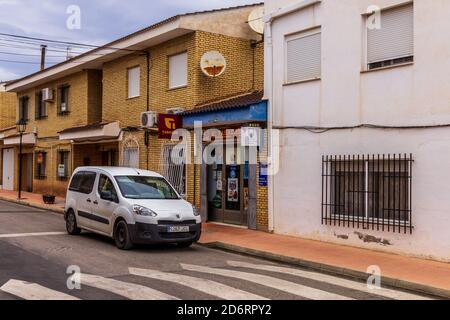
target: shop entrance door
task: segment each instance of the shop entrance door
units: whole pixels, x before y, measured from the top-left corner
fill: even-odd
[[[248,199],[248,175],[245,174],[247,166],[241,165],[214,164],[207,167],[208,195],[208,217],[210,221],[220,222],[229,224],[242,225],[247,225]]]

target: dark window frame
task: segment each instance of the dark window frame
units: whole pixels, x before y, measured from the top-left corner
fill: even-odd
[[[404,154],[394,155],[383,155],[323,156],[322,163],[322,224],[326,225],[360,229],[404,233],[412,233],[414,228],[412,220],[412,184],[413,156]]]
[[[35,169],[34,176],[36,180],[44,180],[48,177],[46,176],[47,170],[47,152],[45,151],[40,150],[35,152]],[[42,163],[38,163],[38,155],[41,154],[42,154],[43,159]]]
[[[43,96],[42,91],[38,91],[36,94],[35,103],[35,120],[42,120],[47,118],[48,117],[46,101],[43,100]]]
[[[23,96],[19,98],[19,110],[18,114],[19,116],[19,120],[25,120],[27,123],[29,120],[29,97],[27,96]]]
[[[70,85],[66,84],[65,84],[58,87],[58,116],[64,116],[70,114]],[[62,111],[62,103],[66,103],[66,111]]]

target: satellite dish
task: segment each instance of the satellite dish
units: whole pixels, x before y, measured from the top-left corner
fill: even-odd
[[[220,52],[216,51],[209,51],[202,56],[200,65],[203,72],[206,76],[211,77],[217,77],[221,75],[225,72],[227,66],[226,61],[224,57]]]
[[[265,12],[264,7],[261,7],[254,9],[250,14],[248,18],[248,23],[251,29],[257,33],[260,34],[264,34],[264,29],[265,25],[263,19]]]

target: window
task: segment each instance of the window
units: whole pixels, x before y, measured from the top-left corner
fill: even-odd
[[[187,52],[175,55],[169,57],[169,88],[172,89],[187,86],[188,82],[188,57]]]
[[[42,91],[39,91],[36,95],[35,114],[35,119],[38,120],[43,119],[47,117],[46,104],[44,100],[43,101],[43,96]]]
[[[21,97],[19,100],[19,120],[23,120],[27,121],[29,120],[28,107],[29,99],[26,95],[25,97]]]
[[[179,198],[173,188],[169,185],[165,179],[157,177],[141,176],[117,176],[115,178],[119,186],[120,190],[122,194],[125,198],[134,199],[168,200],[178,200]]]
[[[110,201],[114,202],[118,202],[118,198],[117,193],[112,182],[108,177],[104,175],[100,175],[99,183],[98,188],[98,192],[102,200]]]
[[[414,8],[413,4],[409,4],[403,6],[381,11],[381,28],[367,29],[367,61],[369,70],[401,63],[414,61]]]
[[[160,171],[163,176],[172,184],[179,194],[185,197],[186,193],[186,161],[183,148],[175,149],[176,145],[167,145],[163,147],[162,152],[160,163]]]
[[[132,139],[131,139],[124,143],[123,152],[123,165],[124,167],[135,168],[139,168],[139,146],[137,142]]]
[[[138,97],[140,96],[140,67],[136,67],[128,69],[128,99]]]
[[[61,115],[65,115],[69,113],[69,92],[70,86],[66,85],[59,87],[59,92],[58,97],[59,101],[58,102],[58,114]]]
[[[92,193],[96,178],[96,173],[92,172],[78,172],[72,179],[69,189],[70,191],[88,194]]]
[[[316,30],[310,32],[288,37],[286,40],[286,83],[292,83],[314,79],[319,79],[321,76],[321,32]]]
[[[69,162],[69,158],[70,152],[65,150],[62,150],[58,151],[58,158],[57,175],[58,179],[63,180],[67,180],[68,176]]]
[[[352,227],[376,230],[399,232],[412,232],[411,188],[412,182],[412,166],[413,160],[412,155],[373,155],[371,156],[328,156],[323,158],[322,181],[322,223],[328,225]]]
[[[35,154],[35,178],[41,180],[46,178],[46,169],[47,153],[44,151],[37,151]]]

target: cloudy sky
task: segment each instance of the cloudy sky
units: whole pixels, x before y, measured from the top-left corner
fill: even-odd
[[[0,0],[0,33],[32,37],[98,45],[103,44],[140,29],[171,16],[181,13],[261,2],[256,0],[125,0]],[[27,40],[14,39],[0,34],[0,81],[15,79],[39,70],[39,43],[31,43]],[[70,15],[67,11],[69,7],[74,5],[78,6],[81,10],[81,29],[67,29],[67,21]],[[66,55],[67,47],[56,46],[49,46],[48,59],[49,65],[62,61]],[[79,48],[71,48],[72,51],[79,51]]]

